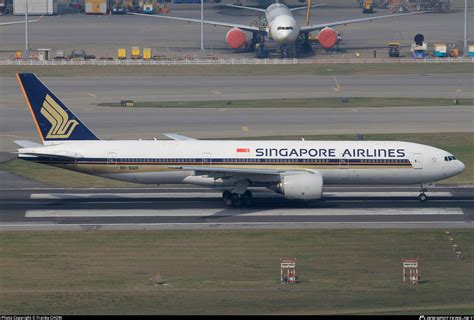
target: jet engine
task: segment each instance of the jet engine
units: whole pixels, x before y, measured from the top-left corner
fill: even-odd
[[[321,30],[318,35],[318,40],[322,47],[326,49],[329,49],[335,46],[337,42],[337,36],[338,38],[337,32],[333,29],[328,27]]]
[[[283,194],[286,199],[313,200],[319,199],[322,197],[323,179],[320,173],[303,173],[301,174],[297,174],[284,176],[276,185],[275,190],[278,193]]]
[[[232,28],[227,32],[226,37],[226,41],[230,48],[235,49],[241,48],[241,47],[245,45],[246,41],[246,33],[238,28]]]

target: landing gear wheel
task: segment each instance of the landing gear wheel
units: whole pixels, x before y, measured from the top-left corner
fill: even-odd
[[[232,196],[232,205],[236,207],[240,207],[242,204],[242,200],[239,194],[235,193],[233,193]]]
[[[252,194],[251,192],[247,190],[241,197],[242,205],[245,206],[250,206],[252,202]]]
[[[224,191],[223,193],[223,197],[224,205],[227,207],[234,207],[249,206],[252,202],[253,197],[251,192],[247,190],[241,195],[237,193],[232,193],[229,191]]]
[[[232,193],[229,191],[225,191],[223,194],[223,198],[224,204],[226,207],[231,207],[233,204]]]
[[[425,193],[420,193],[419,198],[420,201],[426,201],[427,199],[427,197]]]

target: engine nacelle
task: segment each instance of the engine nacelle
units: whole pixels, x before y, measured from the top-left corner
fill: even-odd
[[[285,176],[277,183],[275,191],[278,193],[283,194],[286,199],[314,200],[322,198],[323,178],[320,173],[303,173],[301,174],[297,174]]]
[[[230,48],[235,49],[236,49],[240,48],[244,46],[246,42],[246,33],[238,28],[233,28],[227,32],[226,37],[226,41]]]
[[[318,35],[318,41],[324,49],[329,49],[333,47],[337,44],[338,38],[337,32],[333,29],[327,27],[320,31]]]

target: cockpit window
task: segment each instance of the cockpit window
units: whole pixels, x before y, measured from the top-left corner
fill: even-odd
[[[293,30],[293,27],[292,26],[286,27],[279,26],[278,28],[277,26],[277,30]]]
[[[446,161],[450,161],[457,160],[455,156],[445,156],[444,160]]]

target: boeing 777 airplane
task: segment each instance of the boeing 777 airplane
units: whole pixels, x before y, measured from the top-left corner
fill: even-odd
[[[284,4],[277,1],[269,6],[265,9],[244,6],[228,5],[227,6],[256,11],[265,14],[266,26],[251,26],[226,22],[222,22],[203,20],[204,24],[231,28],[226,35],[226,43],[233,49],[244,47],[247,43],[246,35],[244,31],[251,32],[253,36],[250,47],[254,47],[257,43],[263,48],[265,38],[273,39],[280,47],[282,57],[287,58],[295,56],[298,51],[311,51],[311,44],[309,41],[309,34],[310,32],[319,30],[318,37],[318,41],[323,48],[329,49],[335,46],[338,40],[338,36],[336,31],[332,27],[393,17],[424,13],[424,12],[405,13],[337,21],[313,25],[301,26],[297,23],[293,15],[294,11],[307,8],[308,6],[289,8]],[[201,23],[200,19],[194,19],[161,15],[152,15],[136,13],[130,13],[128,14],[150,17],[183,21],[188,22]],[[316,4],[311,7],[321,6]]]
[[[249,204],[252,198],[251,187],[265,187],[283,195],[286,199],[317,200],[323,197],[323,186],[333,184],[390,184],[394,185],[417,184],[421,186],[420,200],[426,200],[426,188],[430,183],[460,174],[464,169],[464,164],[447,151],[421,144],[397,141],[231,141],[201,141],[175,134],[168,135],[172,140],[141,140],[107,141],[101,140],[66,107],[34,74],[24,73],[16,75],[37,128],[43,144],[26,141],[14,141],[23,148],[18,149],[18,157],[22,159],[107,178],[146,184],[190,184],[224,189],[223,196],[225,206],[237,206]]]

